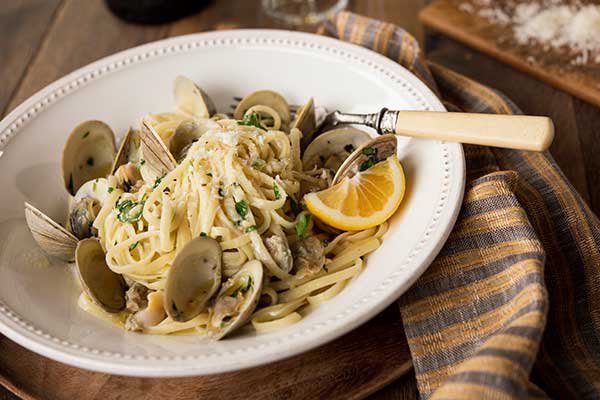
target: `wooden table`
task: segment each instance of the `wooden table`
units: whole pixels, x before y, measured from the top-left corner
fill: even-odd
[[[15,0],[4,2],[0,14],[0,82],[0,116],[3,116],[36,91],[74,69],[117,51],[170,36],[217,29],[239,28],[280,27],[262,13],[259,6],[260,0],[216,0],[203,12],[171,24],[148,27],[125,24],[111,15],[100,0]],[[600,111],[586,103],[501,64],[497,61],[443,37],[439,37],[431,43],[429,57],[503,91],[528,113],[551,115],[556,124],[558,135],[552,148],[552,153],[567,176],[596,213],[600,212]],[[417,15],[426,0],[350,0],[350,10],[398,24],[420,38],[422,34]],[[413,372],[409,373],[369,398],[376,399],[417,399]],[[0,400],[17,399],[0,387]]]
[[[172,36],[218,29],[245,28],[286,28],[277,24],[262,13],[259,0],[215,0],[202,12],[174,23],[154,26],[127,25],[110,14],[101,0],[14,0],[4,2],[0,14],[0,59],[2,63],[0,70],[0,116],[4,116],[29,96],[46,85],[77,68],[115,52],[148,42]],[[422,0],[355,0],[350,2],[350,10],[393,22],[403,26],[419,37],[420,31],[417,14],[422,5]],[[413,373],[411,372],[370,397],[374,399],[416,399],[417,395]],[[14,396],[0,386],[0,400],[16,400]],[[397,308],[391,318],[398,322]]]

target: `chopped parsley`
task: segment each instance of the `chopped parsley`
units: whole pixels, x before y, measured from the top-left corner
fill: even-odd
[[[210,177],[213,177],[212,173],[207,173],[206,175]]]
[[[129,246],[129,251],[132,251],[138,246],[139,242],[137,241],[133,243]]]
[[[92,187],[92,191],[95,192],[96,192],[97,188],[97,180],[93,183]]]
[[[117,217],[119,221],[123,222],[132,223],[139,221],[142,217],[144,204],[147,196],[145,193],[140,202],[134,202],[128,199],[121,202],[117,202],[116,207],[119,212]],[[138,205],[141,205],[140,210],[137,214],[130,215],[130,211]]]
[[[200,235],[200,237],[207,237],[208,236],[206,232],[201,232]]]
[[[143,166],[146,162],[144,159],[140,159],[140,166]]]
[[[250,289],[251,288],[253,283],[253,279],[252,276],[249,276],[248,279],[247,284],[245,289],[246,291]]]
[[[369,157],[369,158],[362,163],[359,168],[360,172],[364,171],[368,169],[380,161],[377,157],[377,148],[367,147],[363,149],[362,150],[362,154]]]
[[[258,114],[256,112],[252,112],[252,113],[244,115],[245,116],[241,119],[243,120],[237,121],[238,125],[253,126],[262,130],[266,130],[260,123]]]
[[[277,199],[278,201],[281,197],[281,194],[278,186],[275,182],[273,185],[273,189],[276,201]]]
[[[245,233],[250,233],[256,231],[257,231],[257,226],[255,225],[251,225],[253,226],[250,226],[245,229]]]
[[[84,133],[82,137],[83,139],[87,138],[90,134],[90,131],[88,131]]]
[[[298,215],[301,211],[301,210],[296,200],[290,197],[290,205],[291,209],[294,214],[294,215]]]
[[[229,296],[235,298],[236,298],[242,288],[242,286],[238,286]]]
[[[164,176],[158,177],[156,178],[154,183],[153,188],[157,188],[160,184],[162,181],[162,179],[167,175],[162,175]]]
[[[112,187],[108,187],[107,191],[108,193],[112,193],[114,190],[114,188]]]
[[[372,147],[367,147],[363,149],[362,150],[362,154],[368,156],[372,156],[377,155],[377,149]]]
[[[299,240],[303,239],[311,219],[311,215],[309,214],[301,214],[295,226],[295,227],[296,234]]]
[[[362,172],[368,169],[377,163],[376,159],[375,159],[372,157],[370,157],[360,165],[359,170],[361,172]]]
[[[243,218],[244,218],[247,216],[248,210],[248,204],[245,200],[241,200],[241,201],[235,203],[235,208],[238,214]]]
[[[94,159],[93,157],[89,157],[86,162],[88,166],[93,166],[94,164]]]
[[[326,268],[328,267],[324,265],[323,268],[327,273],[329,272],[328,268]]]

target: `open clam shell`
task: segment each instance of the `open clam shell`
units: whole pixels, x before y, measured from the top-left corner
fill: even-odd
[[[165,306],[166,313],[175,321],[184,322],[192,319],[202,312],[206,310],[208,302],[218,289],[221,283],[222,269],[222,252],[220,244],[214,239],[207,237],[198,237],[187,243],[185,247],[177,254],[170,268],[164,290]]]
[[[263,267],[261,262],[257,260],[252,260],[243,265],[241,269],[223,285],[216,298],[209,317],[208,330],[209,337],[215,340],[218,340],[242,326],[249,320],[258,303],[262,289],[263,275]]]
[[[78,238],[73,235],[59,224],[29,203],[25,202],[25,215],[26,221],[34,239],[43,250],[48,254],[68,262],[74,260],[76,248],[78,243]]]
[[[178,109],[189,115],[200,118],[208,118],[217,112],[213,102],[207,94],[190,79],[182,76],[177,76],[173,85],[173,93],[176,105]]]
[[[108,196],[108,192],[109,184],[107,178],[98,178],[87,182],[80,187],[70,203],[69,210],[68,228],[77,238],[82,239],[90,237],[94,234],[92,225],[100,209]]]
[[[122,141],[116,156],[112,165],[111,172],[114,175],[116,171],[120,166],[128,163],[129,162],[136,164],[139,162],[141,150],[140,135],[139,131],[130,127]]]
[[[293,122],[291,126],[292,129],[295,128],[299,129],[302,133],[301,145],[303,149],[311,143],[313,135],[316,129],[316,118],[315,114],[314,101],[312,97],[298,110],[296,117]]]
[[[310,170],[316,167],[318,168],[327,167],[335,172],[350,155],[355,150],[365,143],[371,140],[370,135],[362,130],[352,127],[342,127],[325,132],[314,139],[308,146],[304,152],[302,159],[304,170]]]
[[[243,98],[237,105],[234,112],[234,118],[238,120],[242,119],[247,110],[254,106],[266,106],[276,111],[281,120],[282,124],[288,124],[290,121],[290,113],[289,106],[285,98],[278,93],[270,90],[260,90],[251,93]]]
[[[181,162],[185,157],[190,146],[196,141],[205,133],[211,129],[217,128],[220,126],[214,121],[210,120],[184,120],[178,125],[173,135],[169,141],[169,149],[171,153],[178,162]]]
[[[151,183],[164,176],[175,168],[178,164],[160,137],[148,121],[143,120],[141,126],[140,132],[141,156],[145,161],[144,165],[140,167],[140,172],[145,182]]]
[[[63,149],[61,164],[64,183],[65,187],[72,196],[77,192],[81,185],[88,181],[101,177],[106,177],[111,171],[111,167],[115,158],[116,152],[116,148],[114,134],[111,128],[103,122],[95,120],[90,120],[82,123],[75,127],[67,140]]]
[[[392,155],[397,153],[397,140],[396,136],[392,134],[380,136],[368,142],[364,143],[355,150],[343,163],[339,168],[332,181],[332,185],[339,183],[343,178],[348,177],[350,178],[365,168],[372,164],[386,159]]]
[[[124,309],[126,305],[126,284],[122,275],[116,273],[111,270],[106,263],[105,254],[100,243],[97,239],[84,239],[78,243],[75,254],[75,258],[78,276],[84,290],[92,300],[96,304],[109,313],[115,313]]]

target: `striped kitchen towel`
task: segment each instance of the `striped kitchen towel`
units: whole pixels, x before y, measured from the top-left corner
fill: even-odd
[[[418,388],[422,398],[546,398],[599,398],[600,391],[600,223],[567,180],[549,154],[470,146],[464,146],[467,165],[467,183],[464,201],[457,223],[445,246],[433,264],[399,302],[416,373]],[[442,98],[449,109],[486,113],[520,113],[519,109],[500,93],[424,59],[416,39],[396,26],[342,11],[324,25],[319,32],[373,49],[400,63],[420,78]]]

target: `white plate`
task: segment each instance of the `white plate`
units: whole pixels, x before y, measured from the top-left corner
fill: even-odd
[[[122,52],[79,69],[35,94],[7,116],[0,124],[0,185],[2,196],[0,207],[0,332],[20,344],[47,357],[79,367],[114,374],[155,377],[201,375],[240,369],[288,357],[323,344],[351,330],[377,314],[409,288],[433,260],[450,232],[460,207],[464,184],[464,158],[460,144],[401,138],[399,155],[406,172],[408,187],[404,202],[395,216],[381,248],[369,257],[366,270],[337,297],[290,328],[269,334],[244,333],[216,343],[189,336],[160,337],[125,332],[81,311],[76,304],[79,291],[65,264],[48,260],[33,241],[24,221],[23,201],[29,201],[59,220],[65,215],[66,195],[61,187],[60,156],[64,141],[75,124],[87,119],[98,119],[108,122],[120,136],[145,113],[172,109],[171,85],[175,75],[184,74],[197,82],[213,97],[219,110],[226,110],[232,96],[267,87],[283,93],[291,103],[299,103],[313,95],[316,103],[332,109],[360,112],[376,112],[382,107],[444,111],[441,103],[415,76],[386,58],[365,49],[328,38],[302,33],[266,30],[237,30],[190,35],[152,43]]]

